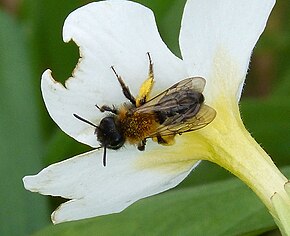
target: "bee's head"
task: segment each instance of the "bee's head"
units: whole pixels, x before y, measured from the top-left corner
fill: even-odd
[[[111,116],[110,116],[103,118],[100,123],[99,126],[96,127],[96,131],[95,132],[97,136],[97,138],[101,145],[102,146],[107,148],[116,150],[123,146],[125,139],[121,131],[119,126],[116,122],[115,118]]]
[[[106,166],[106,150],[107,148],[116,150],[123,146],[125,139],[121,130],[114,117],[110,116],[103,118],[98,126],[83,118],[76,114],[73,114],[76,118],[94,127],[95,127],[95,133],[97,136],[97,140],[99,141],[101,146],[96,149],[98,149],[102,147],[104,148],[103,159],[103,165]]]

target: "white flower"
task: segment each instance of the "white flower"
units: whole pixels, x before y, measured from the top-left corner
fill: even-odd
[[[148,59],[146,53],[150,52],[154,65],[155,82],[152,93],[157,94],[182,79],[193,76],[205,77],[207,81],[204,93],[207,104],[217,110],[217,117],[212,123],[203,129],[178,136],[174,145],[165,147],[148,140],[145,152],[138,151],[135,146],[129,145],[117,151],[107,150],[108,162],[106,168],[102,164],[102,150],[95,150],[49,166],[36,175],[24,177],[25,189],[47,195],[60,196],[71,200],[61,205],[52,215],[53,222],[57,223],[119,212],[138,200],[162,192],[179,184],[201,160],[210,160],[229,170],[240,178],[252,188],[265,204],[274,216],[275,212],[271,199],[275,192],[281,193],[283,199],[287,199],[283,188],[287,180],[278,170],[267,155],[251,137],[244,127],[240,118],[238,104],[246,75],[252,50],[264,29],[269,15],[274,5],[275,0],[202,0],[188,0],[183,15],[179,42],[182,54],[182,60],[173,55],[163,42],[157,30],[153,13],[147,8],[136,3],[128,1],[112,0],[88,4],[71,13],[65,21],[63,32],[64,42],[72,40],[79,46],[81,58],[71,78],[66,81],[65,86],[53,80],[50,69],[43,73],[41,85],[44,100],[50,115],[62,130],[78,141],[93,147],[99,147],[93,127],[75,118],[74,113],[98,124],[104,115],[94,105],[116,105],[126,102],[115,76],[110,67],[113,66],[135,95],[148,74]]]

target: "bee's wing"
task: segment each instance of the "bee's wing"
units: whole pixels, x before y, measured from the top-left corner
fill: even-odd
[[[190,114],[192,111],[189,110],[187,113],[183,114],[179,114],[166,119],[164,123],[158,127],[156,131],[150,135],[149,134],[149,138],[150,138],[158,136],[165,136],[170,135],[181,134],[185,132],[193,131],[204,127],[213,121],[216,115],[216,111],[212,108],[204,104],[202,104],[198,113],[194,115]]]
[[[170,96],[172,94],[182,91],[191,90],[197,92],[202,93],[206,82],[204,78],[200,77],[191,77],[180,81],[161,93],[147,101],[146,103],[136,109],[140,112],[140,113],[150,111],[153,107],[156,109],[159,102],[162,98],[166,96]],[[174,104],[171,105],[174,106]]]
[[[148,134],[148,138],[152,137],[161,136],[173,135],[191,131],[199,129],[207,125],[214,119],[216,115],[216,111],[212,108],[204,104],[197,104],[193,106],[184,113],[178,113],[175,115],[166,118],[164,122],[156,129],[156,131],[149,135]],[[136,112],[141,114],[148,113],[152,113],[160,111],[168,111],[174,109],[180,105],[179,102],[178,97],[187,96],[189,90],[200,93],[203,91],[205,84],[205,79],[198,77],[191,77],[183,80],[175,84],[168,89],[156,96],[151,99],[140,107],[136,108]]]

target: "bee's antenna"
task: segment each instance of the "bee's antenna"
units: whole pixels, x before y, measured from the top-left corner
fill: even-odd
[[[72,114],[75,115],[73,116],[80,120],[96,128],[98,128],[98,126],[87,120],[83,118],[76,114]]]
[[[95,149],[97,150],[103,148],[104,148],[103,157],[103,165],[105,168],[106,164],[106,146],[100,146]]]
[[[151,57],[150,52],[145,53],[147,54],[149,61],[150,65],[152,65],[152,61]]]
[[[105,168],[106,164],[106,146],[104,146],[103,159],[103,165]]]
[[[98,126],[87,120],[76,114],[73,114],[73,116],[82,121],[96,128],[96,133],[99,128]],[[105,168],[106,164],[106,145],[98,147],[95,149],[99,149],[103,147],[104,148],[103,157],[103,165]]]

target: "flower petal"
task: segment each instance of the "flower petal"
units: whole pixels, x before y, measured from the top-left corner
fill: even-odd
[[[207,78],[208,82],[205,90],[205,94],[210,100],[214,100],[220,93],[222,86],[218,80],[224,77],[225,83],[229,88],[227,93],[231,93],[239,100],[242,88],[247,71],[251,53],[258,39],[266,26],[266,22],[275,3],[275,0],[242,0],[205,0],[201,1],[197,0],[188,0],[185,7],[180,35],[180,45],[183,58],[187,66],[188,74],[197,75]]]
[[[72,200],[61,205],[52,215],[52,219],[54,223],[58,223],[86,218],[113,213],[119,212],[136,201],[145,197],[153,195],[174,187],[186,177],[195,166],[193,162],[189,162],[179,163],[164,159],[160,163],[156,157],[153,167],[142,165],[143,161],[148,164],[148,152],[139,152],[138,158],[136,158],[136,149],[130,146],[127,150],[113,151],[108,151],[108,162],[106,167],[102,166],[101,156],[102,156],[101,150],[96,150],[80,155],[50,166],[41,171],[40,173],[34,176],[27,176],[23,179],[25,188],[31,191],[40,193],[46,195],[61,196]]]
[[[273,196],[271,197],[271,201],[273,205],[275,214],[273,214],[274,218],[274,219],[280,230],[283,236],[284,235],[289,235],[290,231],[290,226],[289,222],[290,216],[290,184],[289,180],[285,183],[284,188],[285,192],[281,191],[282,192],[275,192]]]
[[[173,55],[163,42],[158,32],[153,14],[151,10],[139,4],[128,1],[115,1],[111,0],[92,3],[78,9],[70,14],[64,23],[63,36],[65,42],[73,40],[79,45],[81,58],[71,77],[66,82],[64,87],[53,79],[50,71],[43,72],[42,81],[42,91],[45,103],[51,116],[62,130],[79,141],[94,147],[98,145],[95,137],[93,128],[74,118],[72,114],[75,113],[97,124],[102,115],[96,108],[95,104],[102,105],[120,104],[126,100],[122,93],[119,83],[110,67],[114,66],[118,74],[123,77],[124,81],[130,88],[132,94],[136,96],[141,83],[147,78],[149,61],[146,53],[150,52],[154,64],[155,80],[155,90],[161,91],[176,82],[186,77],[182,61]]]

